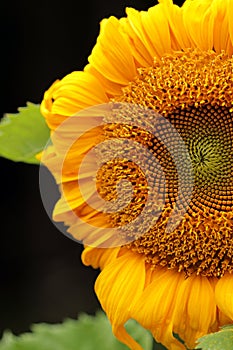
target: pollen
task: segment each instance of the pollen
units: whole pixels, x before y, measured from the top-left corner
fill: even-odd
[[[164,144],[143,128],[138,127],[107,124],[105,131],[108,137],[131,139],[147,147],[153,155],[146,160],[147,167],[154,175],[154,185],[159,194],[151,205],[151,212],[156,219],[155,224],[126,246],[130,249],[141,254],[152,269],[158,265],[184,272],[188,276],[195,272],[197,275],[221,277],[226,271],[233,272],[233,186],[232,182],[233,166],[233,117],[232,98],[233,86],[232,75],[233,59],[222,53],[218,55],[212,51],[203,53],[196,50],[189,50],[173,56],[169,55],[154,63],[153,67],[140,69],[140,75],[124,89],[119,101],[143,106],[164,116],[176,130],[184,142],[191,160],[192,169],[194,176],[194,186],[187,206],[185,184],[182,191],[186,208],[179,225],[169,233],[166,229],[169,218],[176,202],[179,185],[176,166],[173,159],[168,153]],[[133,196],[130,204],[120,211],[111,215],[112,226],[123,226],[140,215],[148,199],[148,191],[147,174],[140,169],[140,154],[138,154],[137,165],[122,158],[109,161],[99,170],[97,187],[102,197],[109,201],[116,197],[116,185],[119,180],[127,178],[133,184]],[[170,146],[175,148],[177,139],[167,131],[165,126],[160,125],[160,134],[165,134]],[[153,159],[157,159],[162,167],[155,166]]]

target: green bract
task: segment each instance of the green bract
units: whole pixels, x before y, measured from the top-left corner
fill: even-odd
[[[50,134],[49,128],[40,112],[40,106],[32,103],[27,103],[27,107],[21,107],[18,114],[6,114],[0,124],[0,156],[7,158],[11,160],[34,164],[39,164],[39,161],[35,157],[35,155],[42,151],[48,141]]]
[[[195,349],[208,350],[232,350],[233,348],[233,325],[223,326],[222,329],[218,332],[209,334],[205,336],[204,336],[198,340],[198,344]]]

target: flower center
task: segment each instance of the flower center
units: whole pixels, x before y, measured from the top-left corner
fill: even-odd
[[[233,113],[229,112],[229,108],[225,107],[206,105],[198,107],[186,107],[184,110],[178,109],[166,116],[179,132],[187,147],[192,163],[195,179],[195,184],[193,194],[193,199],[189,206],[196,206],[200,208],[203,206],[220,211],[222,210],[228,212],[232,210],[233,200],[233,188],[232,183],[233,165],[231,160],[233,153],[232,143],[233,131]]]
[[[153,67],[140,69],[138,77],[125,88],[119,101],[141,105],[154,110],[164,116],[177,131],[186,145],[191,160],[194,176],[194,185],[190,201],[180,223],[172,232],[168,232],[166,228],[171,212],[177,197],[177,171],[174,163],[163,150],[163,146],[159,144],[158,140],[139,128],[129,127],[127,131],[120,126],[108,129],[115,137],[125,133],[125,138],[131,138],[142,143],[152,150],[153,154],[160,162],[165,174],[166,182],[164,187],[161,183],[159,192],[165,200],[165,204],[154,226],[137,239],[128,245],[129,249],[144,255],[145,259],[152,267],[158,265],[165,266],[185,272],[187,276],[195,272],[204,276],[213,276],[220,277],[227,271],[233,271],[233,251],[232,247],[233,233],[233,186],[232,182],[233,166],[233,117],[232,98],[233,88],[232,69],[233,59],[222,53],[218,55],[212,52],[188,51],[164,57],[161,61],[155,61]],[[147,197],[146,189],[147,185],[142,173],[130,163],[123,160],[118,161],[125,162],[122,168],[121,177],[127,174],[134,178],[134,182],[137,188],[134,192],[134,208],[133,215],[139,214],[145,204]],[[99,173],[99,188],[111,193],[111,185],[115,184],[119,176],[113,171],[117,164],[109,162]],[[133,207],[128,206],[126,210],[111,216],[114,226],[128,222]],[[175,140],[167,133],[167,139],[171,138],[170,143],[175,145]],[[158,174],[155,178],[155,183],[159,186]],[[148,159],[148,167],[154,166]],[[162,126],[161,133],[166,133]],[[185,198],[185,187],[183,190]]]

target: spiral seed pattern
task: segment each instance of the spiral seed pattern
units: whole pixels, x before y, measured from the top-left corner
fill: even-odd
[[[183,203],[186,210],[179,225],[171,232],[166,231],[168,220],[176,201],[179,184],[177,174],[177,164],[180,160],[178,148],[176,153],[177,140],[161,122],[158,128],[157,133],[162,136],[167,142],[161,142],[143,129],[110,124],[105,129],[106,134],[127,139],[133,139],[147,147],[151,152],[151,158],[147,160],[148,168],[153,169],[153,156],[160,162],[166,181],[160,181],[161,173],[154,167],[154,185],[157,189],[159,194],[157,203],[152,203],[150,208],[160,210],[161,214],[153,227],[128,245],[129,249],[144,255],[145,259],[152,267],[158,265],[165,266],[185,272],[187,276],[194,273],[209,277],[213,276],[220,277],[227,271],[233,271],[233,184],[232,180],[233,170],[233,107],[233,80],[232,75],[233,59],[228,57],[224,52],[218,55],[212,51],[204,53],[197,50],[189,50],[172,56],[166,56],[160,61],[155,61],[153,67],[141,69],[139,77],[125,88],[119,101],[140,105],[153,110],[163,115],[177,131],[183,140],[190,156],[194,178],[194,186],[189,204],[185,195],[190,183],[184,184],[182,189]],[[111,219],[114,226],[118,224],[122,225],[127,221],[139,215],[146,201],[147,191],[146,173],[140,172],[140,154],[137,162],[138,168],[121,159],[121,169],[116,161],[106,164],[105,169],[100,169],[98,186],[104,197],[110,199],[113,187],[119,177],[124,177],[129,171],[133,175],[134,199],[128,207],[120,213],[115,213]],[[168,151],[172,147],[176,155],[172,157]],[[136,208],[131,207],[137,202]],[[165,204],[161,209],[163,199]],[[145,114],[145,123],[148,118]]]

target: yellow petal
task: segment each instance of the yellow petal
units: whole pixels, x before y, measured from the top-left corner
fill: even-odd
[[[196,47],[203,50],[211,50],[213,47],[213,35],[214,21],[213,14],[211,11],[212,0],[186,0],[182,8],[184,25],[188,35],[192,43],[192,47]]]
[[[166,54],[171,52],[171,39],[167,17],[164,10],[164,5],[160,4],[159,5],[152,7],[146,12],[142,12],[141,17],[144,30],[147,34],[151,43],[151,47],[153,47],[155,52],[154,57],[160,57]],[[169,11],[168,7],[166,10]]]
[[[107,265],[114,261],[117,257],[118,253],[121,248],[119,247],[109,249],[101,248],[86,247],[83,252],[82,255],[82,261],[84,265],[89,266],[91,265],[94,268],[100,268],[101,270]]]
[[[233,23],[232,18],[233,8],[233,4],[232,0],[227,0],[227,5],[228,3],[227,9],[228,23],[229,29],[229,33],[231,42],[231,46],[233,46]]]
[[[61,81],[56,81],[44,95],[44,98],[41,105],[41,112],[45,117],[50,128],[54,129],[63,122],[66,118],[75,114],[79,111],[83,109],[91,106],[108,102],[108,98],[105,93],[103,88],[97,78],[88,72],[74,72],[64,77]]]
[[[176,301],[176,297],[181,281],[184,279],[183,274],[177,272],[173,270],[169,270],[165,268],[156,268],[153,273],[150,284],[145,289],[140,298],[133,307],[131,312],[133,317],[147,329],[151,330],[156,340],[160,342],[170,349],[173,350],[181,350],[185,349],[184,346],[173,337],[173,314]]]
[[[152,6],[148,11],[142,11],[140,12],[131,8],[126,9],[127,18],[122,18],[120,21],[122,27],[124,31],[128,36],[130,40],[131,48],[132,53],[139,67],[147,67],[152,65],[155,57],[159,58],[163,55],[172,51],[170,50],[180,50],[191,46],[190,40],[186,33],[183,21],[182,12],[181,8],[175,5],[169,0],[161,0],[159,5]]]
[[[153,61],[153,57],[143,43],[143,42],[137,34],[132,26],[131,26],[128,18],[121,18],[119,21],[121,25],[121,27],[123,31],[127,35],[129,39],[129,43],[134,60],[135,58],[137,68],[144,67],[148,67],[152,65]]]
[[[220,0],[186,0],[182,8],[185,27],[188,35],[192,43],[192,47],[197,47],[204,50],[213,49],[213,47],[218,54],[224,49],[230,56],[233,52],[232,39],[233,38],[232,31],[232,1],[228,0],[224,1]]]
[[[101,28],[99,36],[91,54],[88,60],[90,64],[86,69],[86,71],[90,71],[90,66],[94,68],[93,73],[98,72],[97,78],[99,78],[107,93],[113,94],[109,89],[109,81],[116,89],[115,94],[120,93],[121,87],[127,85],[131,81],[132,81],[137,74],[134,60],[130,50],[128,39],[120,29],[120,23],[115,17],[111,17],[101,22]]]
[[[144,47],[144,52],[149,52],[151,58],[149,63],[152,64],[155,57],[160,57],[166,53],[171,52],[171,43],[169,29],[168,25],[168,21],[163,10],[163,5],[157,5],[146,11],[142,11],[140,12],[132,8],[126,8],[127,18],[132,29]]]
[[[220,0],[215,0],[212,5],[212,11],[214,14],[214,45],[215,51],[219,53],[221,50],[225,50],[229,55],[233,55],[233,48],[232,43],[233,45],[232,24],[232,9],[233,9],[231,0],[222,1]]]
[[[215,291],[215,296],[217,305],[222,312],[229,318],[233,321],[233,275],[228,273],[227,273],[222,277],[220,278],[216,286]]]
[[[86,182],[87,183],[93,183],[95,176],[95,170],[97,167],[95,159],[90,157],[88,159],[82,155],[78,154],[73,153],[73,158],[69,159],[65,158],[65,154],[57,154],[57,150],[54,146],[50,146],[41,153],[40,159],[41,163],[46,166],[53,175],[58,185],[59,184],[68,182],[70,183],[76,180],[76,183],[72,183],[77,187],[78,179]],[[85,162],[84,166],[80,172],[80,166]]]
[[[149,33],[146,33],[143,27],[142,22],[142,13],[144,12],[140,12],[132,8],[127,8],[126,11],[127,16],[127,20],[131,28],[131,30],[138,39],[139,40],[141,44],[139,47],[139,49],[141,45],[141,49],[140,51],[144,50],[145,53],[149,53],[149,57],[147,57],[147,60],[149,60],[149,64],[152,65],[154,57],[158,55],[157,52],[151,42],[149,38]]]
[[[160,0],[159,2],[163,5],[162,7],[164,15],[167,19],[169,27],[171,40],[171,46],[173,50],[181,50],[185,48],[189,48],[191,47],[191,43],[189,38],[185,29],[183,18],[182,8],[174,4],[173,4],[172,0]]]
[[[62,184],[62,197],[57,203],[54,210],[54,220],[56,221],[58,220],[57,215],[58,215],[63,212],[72,210],[78,207],[84,203],[85,201],[91,197],[93,193],[93,189],[92,187],[82,186],[82,182],[86,183],[86,179],[79,181],[79,186],[78,185],[77,181],[73,181],[67,182]],[[83,189],[84,187],[85,192],[81,192],[79,187],[81,185]]]
[[[104,310],[107,314],[112,324],[113,332],[118,339],[127,345],[131,349],[138,350],[142,350],[141,346],[138,344],[128,335],[123,326],[126,321],[130,318],[130,309],[134,303],[136,303],[143,290],[145,281],[145,268],[144,259],[140,256],[131,252],[126,249],[125,253],[110,264],[106,266],[100,274],[96,282],[95,287],[96,293]]]
[[[111,97],[121,95],[122,91],[122,85],[117,83],[112,82],[114,81],[109,80],[106,78],[90,64],[87,64],[84,69],[85,72],[88,72],[97,78],[101,83],[101,84],[104,88],[108,97],[110,98]]]
[[[55,147],[51,145],[52,146],[48,146],[46,149],[45,148],[41,154],[40,159],[41,163],[46,166],[53,175],[58,185],[59,184],[61,183],[61,169],[63,161],[63,159],[58,157],[56,151]],[[43,179],[44,178],[40,179],[43,180]]]
[[[69,233],[78,241],[82,242],[82,244],[90,246],[94,248],[98,248],[105,249],[119,247],[122,243],[122,239],[117,235],[115,233],[111,228],[104,228],[107,222],[104,222],[104,218],[100,215],[94,215],[90,218],[84,217],[79,217],[82,219],[75,222],[71,225],[67,231]]]
[[[216,321],[216,306],[214,298],[214,290],[208,278],[194,275],[182,281],[179,288],[178,295],[177,293],[176,307],[174,311],[174,331],[179,334],[181,338],[185,341],[189,348],[193,348],[197,339],[198,338],[206,334]]]
[[[218,315],[218,329],[216,330],[219,330],[219,327],[229,324],[232,324],[233,322],[233,320],[226,316],[221,310],[217,309]]]

